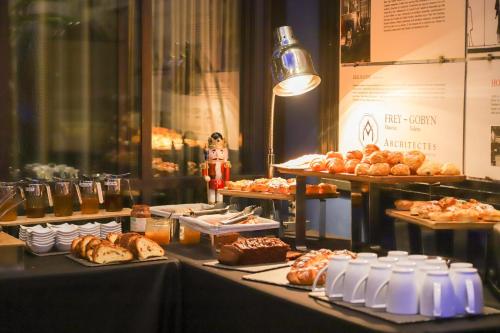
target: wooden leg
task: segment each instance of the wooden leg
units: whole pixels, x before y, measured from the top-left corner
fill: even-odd
[[[319,201],[320,207],[319,226],[319,239],[325,239],[326,237],[326,200],[322,199],[320,200]]]
[[[306,186],[306,176],[297,176],[296,181],[296,201],[295,240],[295,247],[299,250],[306,250],[306,204],[305,196]]]
[[[436,245],[436,233],[434,230],[424,227],[421,228],[422,249],[422,253],[428,255],[435,255],[437,254]]]
[[[401,250],[405,251],[410,252],[410,241],[409,228],[408,223],[404,221],[399,219],[395,219],[394,222],[394,231],[395,235],[394,236],[397,250]]]

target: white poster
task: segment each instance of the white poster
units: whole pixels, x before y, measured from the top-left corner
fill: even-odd
[[[500,178],[500,60],[488,61],[479,60],[477,61],[469,61],[467,71],[468,75],[467,80],[466,119],[465,128],[465,171],[468,176],[481,178],[488,177],[499,180]]]
[[[469,53],[476,53],[480,52],[493,53],[500,53],[500,0],[469,0],[467,11],[467,44]]]
[[[369,143],[375,143],[382,149],[398,151],[421,150],[431,160],[442,162],[452,162],[461,168],[463,157],[463,145],[464,63],[447,63],[443,64],[421,64],[405,65],[340,67],[340,86],[339,147],[342,152],[358,149]]]
[[[371,2],[371,62],[418,60],[437,59],[441,56],[448,58],[465,58],[465,20],[466,0],[377,0]]]

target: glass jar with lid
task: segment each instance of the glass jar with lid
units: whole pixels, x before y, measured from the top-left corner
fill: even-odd
[[[130,229],[132,232],[136,232],[144,234],[146,230],[147,221],[151,219],[151,215],[150,208],[148,205],[141,204],[137,204],[132,206],[130,221]]]

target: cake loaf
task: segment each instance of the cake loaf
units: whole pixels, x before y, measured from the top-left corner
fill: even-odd
[[[233,243],[222,246],[221,250],[218,257],[219,262],[226,265],[251,265],[278,262],[284,262],[286,259],[286,253],[290,250],[290,246],[277,238],[269,237],[259,237],[253,238],[239,239]]]

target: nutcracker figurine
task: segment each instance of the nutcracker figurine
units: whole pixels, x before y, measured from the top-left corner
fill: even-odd
[[[225,187],[225,182],[229,181],[231,164],[228,160],[228,152],[224,138],[220,133],[215,132],[208,138],[208,146],[205,152],[205,163],[202,164],[202,174],[207,183],[208,191],[208,202],[210,203],[223,202],[223,196],[217,191]]]

